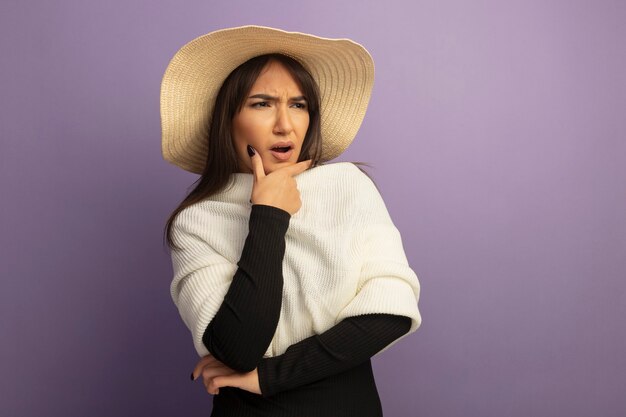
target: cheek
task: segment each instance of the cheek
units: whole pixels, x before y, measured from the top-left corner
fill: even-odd
[[[250,130],[246,124],[240,122],[234,121],[232,128],[232,138],[235,149],[241,158],[246,157],[247,153],[246,148],[248,144],[254,145],[252,138],[250,134]]]
[[[233,135],[234,139],[245,147],[246,143],[254,144],[258,139],[263,137],[268,128],[262,119],[248,116],[235,119],[233,123]]]
[[[308,114],[305,116],[303,116],[297,119],[297,123],[299,134],[303,139],[305,136],[309,126],[309,118]]]
[[[304,114],[300,114],[296,115],[293,119],[291,119],[293,124],[295,125],[298,130],[302,131],[303,129],[306,133],[306,131],[309,127],[309,115],[310,114],[306,113]]]
[[[245,135],[245,127],[243,123],[239,120],[236,118],[234,118],[232,123],[231,132],[233,139],[236,144],[242,142],[243,138]]]

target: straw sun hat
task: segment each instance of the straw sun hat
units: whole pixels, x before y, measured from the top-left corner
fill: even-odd
[[[296,59],[309,71],[319,87],[321,106],[322,161],[328,161],[340,155],[353,140],[363,120],[373,87],[374,65],[370,54],[360,45],[348,39],[328,39],[306,34],[258,26],[245,26],[215,31],[196,38],[179,49],[169,63],[162,79],[160,101],[162,137],[162,153],[165,160],[190,172],[202,174],[206,160],[208,128],[216,96],[226,77],[238,66],[253,57],[269,53],[280,53]]]

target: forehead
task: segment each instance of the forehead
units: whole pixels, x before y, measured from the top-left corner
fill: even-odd
[[[301,94],[301,89],[299,84],[286,67],[281,63],[272,59],[262,70],[252,87],[253,93],[258,90],[280,92],[285,92]]]

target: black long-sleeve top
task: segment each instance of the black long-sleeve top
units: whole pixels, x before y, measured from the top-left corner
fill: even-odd
[[[227,366],[239,372],[248,372],[257,368],[262,396],[232,387],[222,387],[219,394],[214,397],[212,416],[337,416],[382,416],[382,409],[373,377],[370,358],[393,341],[409,331],[411,322],[409,317],[386,314],[371,314],[346,318],[321,334],[312,336],[292,345],[281,355],[269,358],[263,356],[274,334],[280,314],[283,284],[282,263],[285,250],[285,236],[291,216],[287,211],[271,206],[254,204],[251,210],[248,233],[235,275],[222,304],[203,335],[203,342],[212,355]]]

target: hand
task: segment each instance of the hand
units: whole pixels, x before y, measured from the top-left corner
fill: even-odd
[[[300,194],[297,188],[297,183],[293,177],[309,168],[312,164],[312,160],[307,160],[272,171],[272,172],[266,176],[262,159],[257,151],[251,157],[254,180],[252,191],[252,195],[250,201],[254,204],[262,204],[276,207],[284,210],[293,215],[300,209],[301,205]]]
[[[242,373],[233,370],[222,363],[209,354],[200,359],[193,371],[192,376],[195,381],[201,374],[206,389],[208,393],[214,395],[219,394],[219,388],[226,386],[235,387],[257,394],[261,394],[257,368],[250,372]]]

